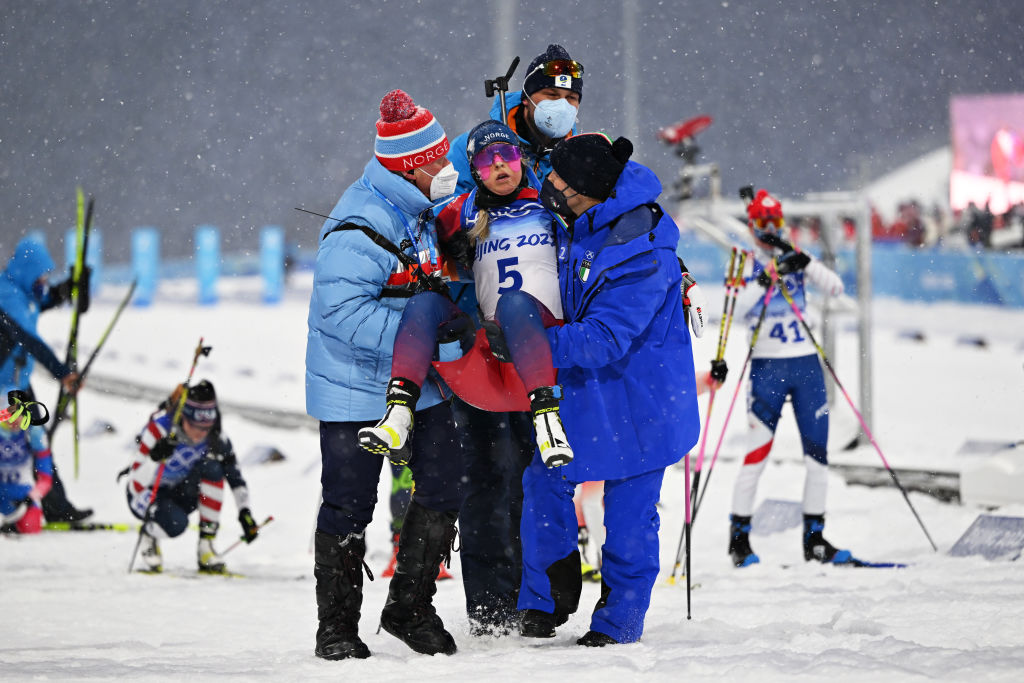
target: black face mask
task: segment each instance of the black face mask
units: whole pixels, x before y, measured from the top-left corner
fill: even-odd
[[[572,210],[568,208],[568,199],[563,190],[556,189],[549,179],[545,179],[539,192],[539,198],[542,204],[549,210],[567,219],[574,219],[575,215]]]

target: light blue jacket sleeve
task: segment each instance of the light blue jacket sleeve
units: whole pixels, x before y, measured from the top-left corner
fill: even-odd
[[[362,233],[355,231],[341,231],[328,236],[318,253],[314,288],[317,293],[315,314],[326,324],[318,326],[321,332],[337,343],[379,353],[383,351],[389,354],[393,346],[401,311],[387,305],[380,297],[381,290],[397,263],[397,259],[373,243]]]

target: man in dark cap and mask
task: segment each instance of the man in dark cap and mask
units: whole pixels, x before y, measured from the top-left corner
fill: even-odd
[[[552,169],[539,196],[556,217],[556,249],[565,324],[546,329],[563,394],[562,417],[570,442],[581,445],[573,462],[551,471],[535,455],[525,474],[522,531],[524,571],[518,606],[523,611],[520,632],[527,637],[551,637],[577,608],[581,590],[580,554],[577,548],[577,522],[572,500],[575,486],[583,481],[604,480],[604,521],[607,533],[603,549],[601,598],[595,608],[588,633],[577,642],[591,647],[639,640],[659,567],[657,504],[665,468],[679,461],[698,439],[699,419],[691,340],[680,292],[682,276],[676,254],[680,231],[655,201],[662,186],[651,170],[631,160],[632,144],[623,137],[614,141],[597,133],[577,135],[560,142],[551,153]]]
[[[501,93],[504,98],[508,118],[507,125],[519,136],[523,157],[523,164],[531,169],[541,181],[550,171],[550,152],[557,143],[573,134],[582,97],[584,66],[573,59],[561,45],[551,44],[532,60],[526,70],[521,90]],[[453,139],[449,158],[459,174],[458,195],[474,189],[468,157],[465,153],[468,133]],[[490,118],[502,122],[500,102],[496,96],[490,112]]]

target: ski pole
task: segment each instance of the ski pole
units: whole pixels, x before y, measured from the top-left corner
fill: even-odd
[[[678,571],[682,564],[684,542],[688,536],[691,519],[691,508],[694,501],[694,492],[695,488],[691,488],[690,477],[690,454],[688,451],[684,458],[685,474],[686,518],[677,549],[674,566],[669,579],[670,584],[674,583]],[[725,331],[730,294],[733,283],[738,249],[734,246],[731,251],[727,272],[725,279],[725,293],[722,315],[720,321],[718,342],[715,359],[720,361],[724,353],[723,339]],[[696,471],[693,478],[693,487],[699,486],[699,477],[703,462],[707,434],[715,391],[714,385],[710,389],[708,408],[705,420],[705,428],[696,465]]]
[[[692,528],[690,474],[689,464],[690,456],[688,452],[684,458],[685,474],[685,482],[686,496],[684,529],[686,560],[685,574],[686,578],[686,588],[687,620],[691,620],[691,606],[692,586],[691,579],[692,575],[691,568],[691,542]]]
[[[723,305],[723,315],[715,360],[719,362],[723,359],[740,285],[742,281],[746,258],[746,251],[742,251],[738,263],[738,269],[733,269],[737,264],[731,261],[729,272],[726,281],[726,299]],[[690,492],[693,499],[692,505],[696,505],[696,496],[704,461],[707,436],[710,430],[710,421],[714,400],[717,393],[716,388],[712,385],[709,390],[708,408],[705,420],[705,429],[702,437],[694,475],[694,489]],[[733,254],[735,258],[736,252],[734,247]]]
[[[127,293],[120,303],[111,321],[100,338],[79,375],[79,383],[83,382],[100,351],[103,347],[114,326],[118,321],[121,314],[132,297],[137,285],[137,280],[133,280]],[[56,417],[48,432],[48,439],[52,442],[53,436],[57,428],[65,418],[68,406],[71,400],[67,393],[61,392],[56,412]]]
[[[749,364],[768,310],[768,306],[775,290],[775,283],[777,276],[774,260],[770,265],[772,280],[768,287],[762,302],[762,308],[757,323],[753,329],[749,349],[739,374],[739,380],[730,403],[715,450],[712,457],[704,487],[701,491],[694,509],[694,520],[699,510],[708,487],[714,468],[736,400],[742,386],[742,379]]]
[[[226,549],[220,553],[221,557],[222,557],[243,543],[249,543],[244,535]],[[262,529],[274,520],[274,516],[269,516],[257,526],[257,531]]]
[[[170,426],[169,437],[173,439],[177,432],[178,425],[188,394],[188,388],[197,365],[200,356],[208,356],[213,347],[203,347],[203,339],[201,336],[195,350],[191,367],[172,417]],[[144,514],[139,530],[138,538],[131,556],[127,573],[131,573],[137,553],[141,544],[146,525],[150,519],[151,513],[155,504],[166,463],[166,459],[161,461],[154,478],[151,497]]]
[[[895,472],[890,466],[866,422],[842,384],[826,354],[818,342],[805,318],[793,299],[784,281],[780,277],[779,282],[781,293],[796,315],[833,379],[853,411],[866,435],[878,454],[895,485],[900,491],[934,551],[937,551],[937,547],[916,510],[910,500],[907,492],[900,482]]]
[[[76,190],[76,253],[71,275],[71,296],[73,304],[68,346],[66,356],[66,363],[74,373],[77,369],[77,347],[79,323],[82,315],[82,302],[81,281],[85,266],[85,261],[94,207],[94,197],[89,198],[87,207],[83,209],[85,202],[83,190],[79,186]],[[75,480],[79,475],[79,438],[77,400],[73,397],[72,409],[74,470]],[[65,393],[63,385],[60,387],[57,404],[59,406]]]

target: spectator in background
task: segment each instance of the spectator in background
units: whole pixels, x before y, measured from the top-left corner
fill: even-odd
[[[926,241],[926,228],[922,218],[919,203],[915,201],[911,201],[900,205],[901,221],[905,225],[904,236],[905,243],[913,247],[921,247],[925,245]]]
[[[979,245],[986,248],[990,246],[994,220],[994,216],[990,210],[988,200],[980,210],[972,201],[968,207],[967,232],[968,243],[975,246]]]

